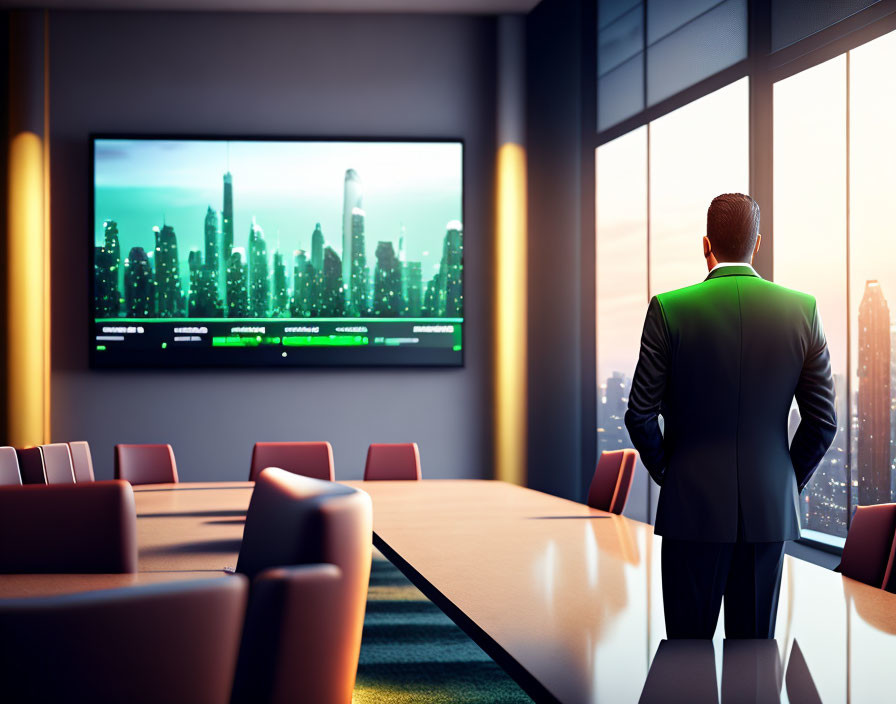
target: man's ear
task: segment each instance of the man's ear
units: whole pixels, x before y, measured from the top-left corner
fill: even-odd
[[[703,236],[703,250],[704,258],[708,258],[712,252],[711,243],[708,236]],[[757,247],[758,249],[758,242]]]
[[[759,253],[762,239],[761,234],[757,234],[757,239],[755,247],[752,256],[754,257]]]

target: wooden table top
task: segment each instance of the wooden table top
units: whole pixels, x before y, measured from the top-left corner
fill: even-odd
[[[186,570],[235,570],[246,516],[254,482],[221,482],[217,483],[185,483],[135,486],[134,491],[137,518],[138,572],[152,572]]]
[[[584,505],[501,482],[477,480],[428,480],[420,482],[344,482],[368,492],[374,502],[374,543],[526,689],[539,699],[567,702],[636,702],[641,696],[648,670],[665,635],[660,574],[660,540],[647,524],[593,510]],[[777,683],[783,702],[787,700],[794,663],[804,661],[803,676],[824,702],[876,702],[892,687],[891,667],[896,658],[896,597],[812,564],[788,557],[785,563],[777,627],[777,646],[785,679]],[[135,487],[140,568],[137,575],[0,575],[0,596],[21,596],[222,574],[235,566],[252,484],[245,481],[203,484],[151,485]],[[722,628],[715,638],[715,656],[721,672]]]
[[[660,539],[647,524],[593,510],[584,505],[501,482],[432,480],[420,482],[345,482],[368,491],[373,500],[375,544],[525,688],[539,699],[567,702],[637,702],[659,644],[665,636],[660,565]],[[813,686],[823,702],[876,702],[892,693],[892,663],[896,661],[896,596],[854,581],[816,565],[787,556],[785,564],[776,634],[782,673],[787,672],[787,685],[797,689],[800,682]],[[809,673],[801,677],[793,645],[795,640]],[[714,645],[721,663],[723,618]],[[787,701],[787,688],[779,680],[782,701]]]

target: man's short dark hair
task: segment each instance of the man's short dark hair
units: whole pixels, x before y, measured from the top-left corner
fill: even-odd
[[[713,199],[707,213],[707,235],[711,244],[712,251],[718,261],[749,261],[756,244],[760,221],[760,212],[758,204],[750,196],[738,193],[720,195]]]

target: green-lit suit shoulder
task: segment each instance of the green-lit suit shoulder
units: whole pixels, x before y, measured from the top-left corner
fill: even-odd
[[[632,384],[625,424],[651,475],[662,485],[655,532],[678,539],[726,542],[736,539],[738,510],[742,512],[746,538],[755,542],[793,539],[799,536],[798,494],[824,454],[836,431],[829,357],[813,297],[760,279],[749,266],[719,267],[702,283],[657,295],[648,310],[638,366]],[[788,448],[787,421],[795,394],[804,420],[792,446]],[[664,431],[660,431],[655,417],[663,415]]]

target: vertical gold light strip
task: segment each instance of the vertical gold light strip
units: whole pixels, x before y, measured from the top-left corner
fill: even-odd
[[[527,481],[527,216],[527,185],[525,144],[525,45],[526,27],[524,15],[500,15],[497,22],[496,161],[494,280],[494,474],[497,479],[522,485]]]
[[[43,142],[40,136],[32,132],[20,132],[12,137],[9,150],[8,267],[8,396],[8,442],[15,446],[35,445],[45,442],[45,340],[45,301],[45,275]]]
[[[48,441],[49,348],[49,252],[47,224],[48,204],[48,172],[45,147],[47,118],[46,96],[46,46],[46,15],[27,12],[13,14],[13,50],[10,57],[15,87],[10,96],[10,136],[8,158],[8,221],[6,261],[8,269],[7,361],[6,378],[7,427],[6,442],[16,446],[37,445]],[[39,114],[34,108],[39,105],[43,112]],[[35,66],[37,61],[44,61],[44,66]]]
[[[50,194],[50,101],[49,88],[50,84],[49,25],[49,10],[44,10],[44,22],[43,47],[44,51],[43,82],[43,199],[44,212],[43,229],[44,253],[44,284],[43,288],[44,304],[43,327],[43,364],[44,368],[43,381],[43,442],[47,443],[51,441],[51,314],[51,284],[52,280],[51,261]]]
[[[527,310],[527,224],[525,151],[519,144],[507,143],[499,146],[497,157],[495,276],[496,285],[495,310],[495,471],[497,479],[523,485],[526,480],[526,407],[527,397],[526,380]]]

